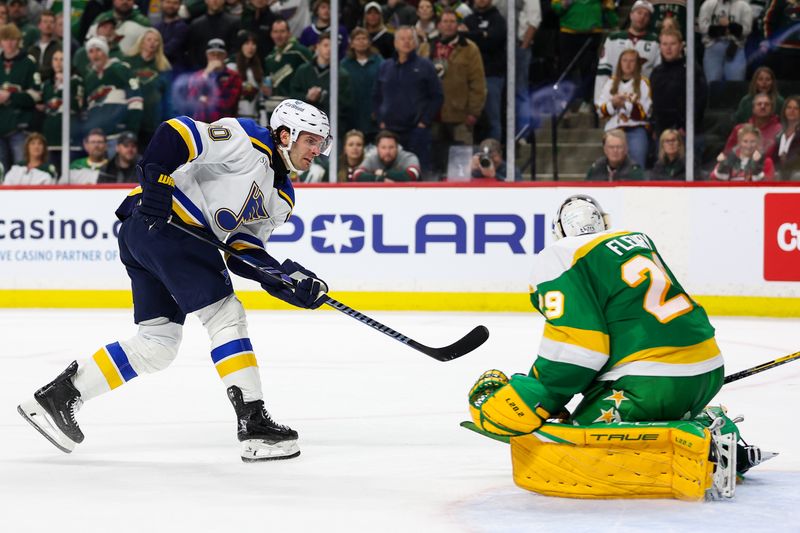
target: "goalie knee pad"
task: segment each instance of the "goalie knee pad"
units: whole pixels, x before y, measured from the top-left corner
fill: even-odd
[[[685,500],[702,500],[713,486],[714,463],[709,459],[712,442],[710,431],[697,422],[652,422],[601,424],[582,426],[547,424],[534,434],[511,438],[514,482],[521,487],[544,495],[578,498],[675,498]]]

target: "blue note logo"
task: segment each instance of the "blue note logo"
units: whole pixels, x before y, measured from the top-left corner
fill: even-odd
[[[238,214],[227,208],[222,208],[217,211],[215,215],[215,220],[218,226],[223,230],[227,232],[232,232],[242,224],[268,218],[268,214],[266,208],[266,200],[263,193],[254,181],[251,187],[249,194]]]

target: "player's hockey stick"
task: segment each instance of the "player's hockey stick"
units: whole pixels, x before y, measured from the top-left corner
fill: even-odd
[[[462,356],[476,349],[488,339],[489,333],[488,329],[482,325],[476,327],[466,335],[449,346],[435,348],[424,345],[408,337],[348,306],[327,295],[325,304],[398,341],[439,361],[449,361]],[[215,237],[199,228],[188,226],[170,216],[169,224],[235,257],[239,260],[259,270],[277,281],[281,281],[287,288],[294,289],[294,285],[285,275],[253,258],[242,254],[234,248],[220,241]]]
[[[764,371],[790,362],[800,358],[800,351],[796,352],[762,364],[740,371],[725,377],[724,382],[726,384]]]

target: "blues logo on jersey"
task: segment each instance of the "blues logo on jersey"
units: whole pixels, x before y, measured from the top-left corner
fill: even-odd
[[[217,211],[215,215],[215,219],[218,226],[223,230],[227,232],[232,232],[242,224],[268,218],[265,202],[265,196],[254,181],[247,198],[238,214],[227,208],[222,208]]]

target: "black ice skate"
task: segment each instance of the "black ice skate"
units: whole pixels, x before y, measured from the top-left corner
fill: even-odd
[[[34,393],[33,398],[21,403],[16,410],[50,442],[65,453],[70,453],[76,445],[84,440],[84,436],[75,419],[75,414],[80,408],[83,403],[79,392],[75,387],[72,380],[78,369],[78,365],[75,361],[54,380]]]
[[[737,444],[737,474],[741,477],[753,467],[758,465],[778,455],[778,452],[771,452],[762,450],[758,447],[753,445],[748,445],[742,441]]]
[[[227,388],[227,393],[237,415],[237,436],[242,445],[241,457],[244,462],[256,462],[260,461],[293,458],[301,454],[297,443],[298,433],[286,426],[278,424],[272,420],[265,408],[262,400],[244,403],[241,388],[234,386]]]

